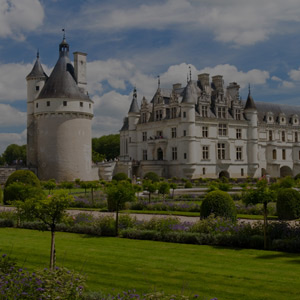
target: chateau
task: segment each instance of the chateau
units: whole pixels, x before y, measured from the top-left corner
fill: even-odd
[[[71,181],[79,178],[82,180],[90,180],[98,178],[98,169],[92,168],[91,153],[91,123],[93,116],[93,103],[86,90],[86,53],[74,52],[74,68],[69,58],[69,45],[64,37],[62,42],[59,45],[59,58],[49,78],[45,73],[40,62],[38,53],[37,58],[32,70],[26,78],[27,82],[27,164],[29,168],[33,168],[37,170],[37,175],[41,180],[45,180],[54,178],[58,181]]]
[[[225,88],[222,76],[213,76],[211,82],[208,74],[199,74],[197,82],[190,79],[184,88],[179,84],[174,84],[172,89],[161,89],[159,81],[157,90],[151,101],[143,98],[139,108],[136,89],[134,90],[132,102],[127,116],[120,131],[120,145],[121,149],[119,167],[130,176],[142,176],[147,172],[152,171],[163,177],[183,177],[192,179],[201,177],[214,178],[223,176],[235,178],[260,177],[267,174],[273,177],[277,177],[289,175],[293,176],[300,173],[300,147],[299,126],[300,107],[258,102],[253,101],[250,91],[247,100],[240,100],[239,90],[240,86],[234,82]]]

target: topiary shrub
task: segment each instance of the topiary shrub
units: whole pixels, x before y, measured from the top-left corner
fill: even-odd
[[[217,190],[218,191],[213,191],[208,193],[205,197],[203,201],[201,206],[200,213],[201,218],[206,218],[210,215],[213,214],[216,216],[218,216],[230,219],[235,222],[237,214],[234,202],[229,194],[225,192]]]
[[[297,191],[291,188],[287,188],[285,189],[281,189],[278,191],[277,206],[276,205],[277,210],[277,214],[279,219],[284,220],[296,219],[300,217],[300,193]]]
[[[122,173],[117,173],[113,176],[112,180],[118,181],[127,180],[128,178],[128,176],[124,173],[120,172]]]
[[[280,188],[291,188],[295,186],[295,184],[296,184],[294,179],[290,176],[285,176],[287,177],[282,178],[279,180],[279,184]]]
[[[193,186],[193,184],[189,181],[187,181],[184,186],[186,188],[192,188]]]
[[[31,196],[32,193],[39,194],[41,190],[40,182],[36,175],[32,171],[26,170],[17,170],[9,176],[5,184],[4,191],[4,204],[7,204],[11,201],[18,200],[25,200],[25,198]]]
[[[153,172],[149,172],[144,175],[144,179],[147,179],[152,181],[153,182],[158,182],[160,181],[160,177],[155,173]]]

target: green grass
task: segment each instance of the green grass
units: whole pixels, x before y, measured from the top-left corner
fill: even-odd
[[[234,249],[207,246],[187,245],[148,241],[141,241],[116,238],[103,238],[67,233],[56,233],[57,264],[86,273],[88,279],[87,283],[89,290],[102,290],[108,292],[125,290],[135,288],[139,291],[163,290],[168,293],[198,294],[209,299],[216,296],[220,300],[294,300],[299,299],[300,276],[300,255],[258,250]],[[0,247],[1,253],[8,253],[19,260],[19,264],[30,269],[43,268],[48,265],[50,244],[50,233],[29,230],[8,228],[0,228]]]

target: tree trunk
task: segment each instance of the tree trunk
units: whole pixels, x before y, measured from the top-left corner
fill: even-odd
[[[149,191],[149,204],[151,201],[151,193]]]
[[[264,207],[264,249],[267,249],[267,204],[265,201],[263,205]]]
[[[118,236],[118,219],[119,215],[118,217],[119,211],[118,207],[117,207],[116,211],[116,215],[115,230],[115,235]]]
[[[94,193],[93,188],[91,188],[92,202],[93,206],[94,204]]]
[[[50,269],[52,270],[54,269],[55,261],[55,230],[53,229],[51,229],[51,243],[50,260]]]

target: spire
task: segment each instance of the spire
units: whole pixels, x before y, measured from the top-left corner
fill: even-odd
[[[250,85],[249,83],[249,88],[248,86],[249,91],[247,99],[245,106],[246,107],[243,109],[248,110],[250,109],[255,110],[257,109],[254,101],[251,95]]]
[[[158,80],[158,89],[160,89],[160,75],[157,76]]]
[[[130,113],[139,113],[139,109],[137,101],[137,92],[136,87],[134,87],[133,94],[133,96],[129,111],[127,112]]]
[[[189,79],[191,82],[192,79],[191,66],[189,66],[189,73],[190,77]]]
[[[60,57],[61,56],[68,56],[69,52],[69,45],[66,41],[65,33],[65,29],[62,29],[63,33],[63,39],[59,46]]]
[[[39,57],[39,50],[37,51],[36,60],[32,70],[31,71],[27,76],[26,79],[41,78],[48,78],[47,74],[44,71],[40,62]]]

